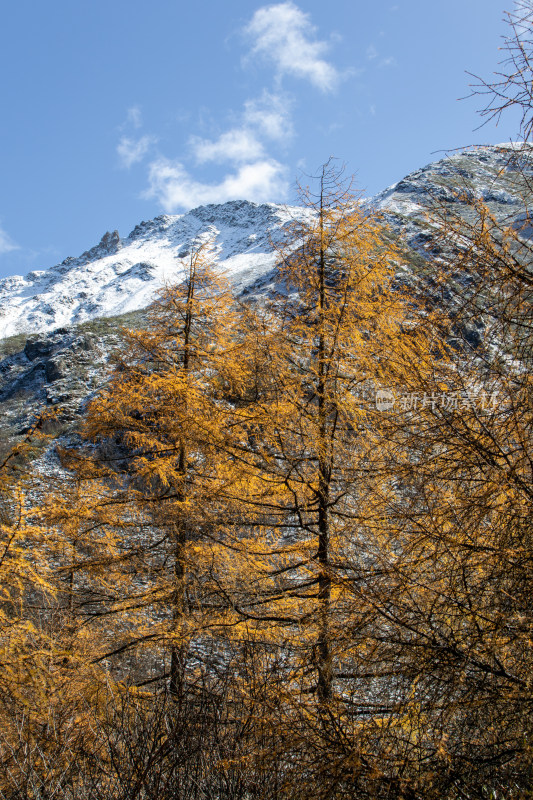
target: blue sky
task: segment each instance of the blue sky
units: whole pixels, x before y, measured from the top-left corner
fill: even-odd
[[[477,143],[495,143],[515,138],[517,125],[512,116],[476,131],[480,99],[457,100],[469,93],[469,71],[488,78],[498,67],[504,24],[505,0],[309,0],[268,3],[251,0],[102,0],[20,0],[4,5],[2,17],[0,163],[0,276],[48,267],[97,243],[105,231],[117,228],[123,237],[140,221],[164,213],[180,213],[197,205],[241,197],[254,200],[294,201],[296,179],[313,171],[332,155],[346,162],[364,194],[373,194],[450,149]]]

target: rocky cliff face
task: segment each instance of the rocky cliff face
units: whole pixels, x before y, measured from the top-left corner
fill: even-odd
[[[113,318],[104,322],[96,322],[70,328],[60,328],[48,333],[18,336],[0,342],[0,458],[18,441],[28,433],[42,413],[50,414],[50,419],[46,424],[46,431],[56,433],[75,429],[89,397],[104,383],[112,367],[111,354],[120,341],[119,325]],[[130,320],[131,324],[142,324],[142,319]]]
[[[521,190],[533,176],[533,145],[505,143],[492,146],[481,146],[459,151],[445,158],[432,163],[412,173],[402,180],[377,195],[374,200],[379,207],[410,216],[429,205],[431,198],[447,203],[461,202],[456,193],[462,191],[474,193],[492,207],[495,213],[505,213],[504,209],[512,210],[523,205]]]

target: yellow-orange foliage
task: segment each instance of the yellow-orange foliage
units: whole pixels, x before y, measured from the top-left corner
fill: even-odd
[[[284,647],[290,654],[284,691],[301,698],[317,696],[322,716],[337,692],[345,691],[337,677],[349,656],[342,630],[349,612],[340,563],[357,554],[364,531],[380,524],[381,500],[376,488],[385,454],[377,449],[382,421],[375,402],[378,388],[393,390],[402,382],[414,353],[427,353],[426,340],[414,328],[407,337],[404,333],[406,310],[404,294],[392,284],[401,257],[382,221],[360,205],[331,163],[326,164],[318,178],[316,193],[303,191],[308,217],[290,226],[279,250],[279,279],[284,294],[266,309],[257,311],[259,320],[246,337],[249,368],[246,398],[234,408],[233,431],[242,430],[234,452],[244,476],[239,496],[242,505],[240,579],[233,588],[233,605],[266,648]],[[265,364],[263,381],[258,384],[256,365],[259,352]]]
[[[227,604],[212,596],[220,544],[235,539],[233,506],[235,493],[227,490],[235,478],[225,455],[229,398],[239,380],[240,347],[235,330],[236,313],[231,307],[231,297],[222,277],[212,270],[212,242],[200,242],[193,251],[182,283],[163,289],[147,316],[146,328],[125,332],[125,347],[118,355],[115,373],[108,387],[90,405],[84,429],[86,439],[95,443],[96,450],[65,454],[65,462],[75,468],[79,491],[76,501],[68,500],[62,518],[71,529],[70,539],[81,542],[79,530],[100,532],[93,563],[86,555],[78,563],[83,576],[100,565],[109,572],[101,586],[109,586],[101,600],[101,613],[114,614],[114,646],[107,646],[108,657],[145,642],[157,653],[159,679],[168,673],[172,692],[180,694],[190,645],[203,629],[216,629]],[[137,673],[143,675],[143,659],[139,657]],[[55,521],[61,523],[56,502]],[[206,621],[206,603],[211,615]],[[166,666],[166,651],[172,654]]]

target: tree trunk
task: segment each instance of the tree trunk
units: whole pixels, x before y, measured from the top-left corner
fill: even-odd
[[[326,266],[323,239],[323,202],[321,194],[320,219],[320,229],[321,237],[319,261],[319,331],[318,354],[318,383],[317,387],[318,403],[318,444],[319,448],[318,493],[318,543],[317,556],[319,564],[319,581],[318,602],[319,624],[317,644],[317,662],[318,672],[317,693],[320,710],[330,698],[332,690],[332,669],[329,626],[331,590],[331,578],[329,572],[329,466],[327,456],[326,344],[324,331]]]

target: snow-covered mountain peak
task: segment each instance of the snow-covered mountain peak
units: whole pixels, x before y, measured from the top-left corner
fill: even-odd
[[[282,228],[292,221],[307,217],[311,212],[303,208],[235,200],[222,204],[201,206],[181,215],[161,215],[139,224],[123,239],[116,230],[105,233],[99,243],[77,257],[70,257],[48,270],[35,270],[24,276],[11,276],[0,281],[0,338],[21,332],[44,332],[98,317],[113,316],[143,308],[150,304],[161,286],[179,281],[192,249],[206,237],[213,237],[220,270],[226,272],[236,292],[266,291],[275,259],[272,243],[279,239]],[[411,246],[423,252],[427,235],[423,229],[427,219],[427,210],[435,201],[461,212],[466,194],[471,193],[483,198],[491,210],[499,219],[524,226],[523,190],[525,181],[533,178],[533,146],[514,143],[463,149],[415,171],[367,202],[369,206],[382,210],[393,227]]]
[[[182,215],[162,215],[137,225],[126,238],[120,238],[118,231],[107,232],[96,246],[76,257],[70,257],[48,270],[35,270],[24,276],[11,276],[0,281],[0,338],[23,332],[39,332],[70,325],[96,317],[116,315],[146,307],[162,285],[180,280],[183,267],[196,243],[206,236],[213,237],[220,270],[226,272],[237,292],[242,290],[272,269],[275,259],[271,241],[286,222],[301,215],[302,209],[271,204],[257,204],[245,201],[232,201],[224,204],[202,206]]]

